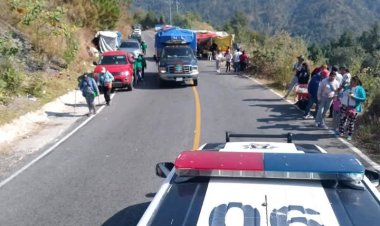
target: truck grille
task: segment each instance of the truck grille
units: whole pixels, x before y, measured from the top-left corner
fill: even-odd
[[[181,74],[191,74],[192,70],[191,66],[189,65],[183,65],[182,68],[182,72],[176,72],[175,69],[175,65],[169,65],[171,66],[167,66],[167,69],[170,74],[180,73]]]

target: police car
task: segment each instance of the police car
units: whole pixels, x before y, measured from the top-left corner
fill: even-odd
[[[288,134],[288,143],[231,141],[230,137],[255,137],[278,138],[278,135],[255,135],[226,133],[226,143],[205,144],[198,151],[182,151],[173,163],[166,162],[157,164],[156,169],[156,174],[166,178],[163,184],[138,223],[139,226],[152,225],[182,225],[215,226],[295,225],[330,226],[341,225],[345,226],[356,225],[380,225],[380,195],[375,186],[378,186],[379,176],[377,172],[366,170],[361,163],[354,155],[346,154],[329,154],[317,145],[304,145],[292,143],[292,136]]]

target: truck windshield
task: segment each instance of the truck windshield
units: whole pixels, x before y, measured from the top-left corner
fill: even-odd
[[[161,58],[176,58],[181,57],[186,58],[190,57],[193,58],[194,56],[193,52],[191,48],[164,48],[161,56],[163,57]]]
[[[126,56],[122,55],[117,55],[113,56],[103,56],[101,59],[100,64],[103,65],[113,65],[124,64],[128,64],[128,62],[126,58]]]

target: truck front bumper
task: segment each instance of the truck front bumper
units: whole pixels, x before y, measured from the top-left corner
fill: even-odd
[[[162,80],[169,81],[180,82],[193,80],[198,79],[198,76],[199,72],[194,72],[190,74],[181,74],[163,73],[159,73],[159,78]]]

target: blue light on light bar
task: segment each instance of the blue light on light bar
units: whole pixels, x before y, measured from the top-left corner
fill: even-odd
[[[347,154],[307,154],[285,153],[264,153],[264,169],[266,176],[264,177],[277,178],[308,179],[327,179],[350,180],[361,180],[363,177],[365,169],[358,159],[356,159],[353,155]]]

